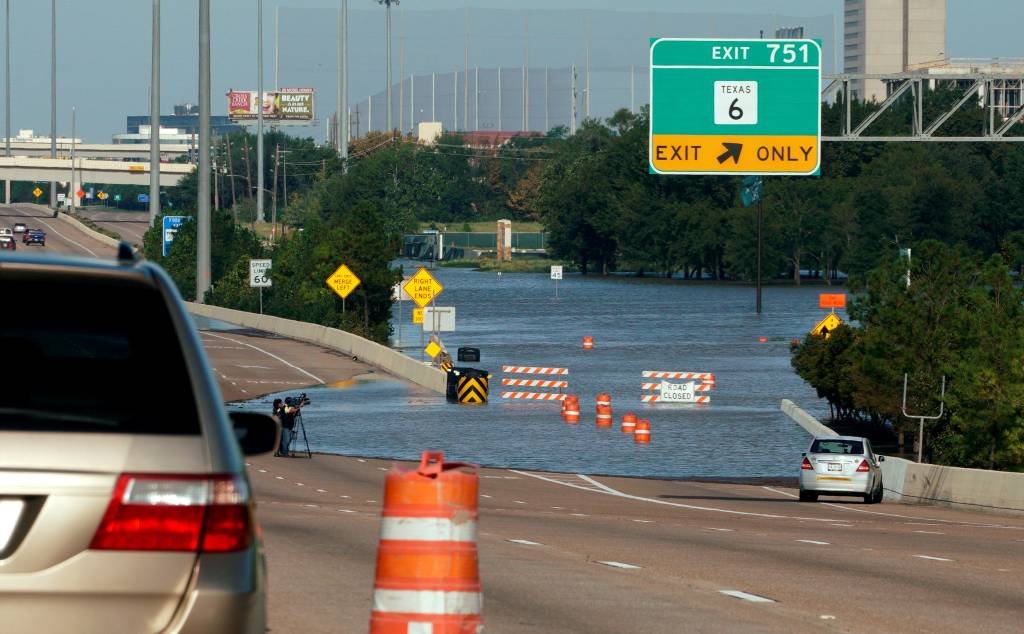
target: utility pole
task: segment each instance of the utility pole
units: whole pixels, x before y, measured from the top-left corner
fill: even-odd
[[[152,227],[160,213],[160,81],[160,57],[161,45],[160,41],[161,29],[160,23],[161,17],[160,0],[153,0],[152,9],[151,73],[150,116],[150,172],[149,195],[149,222]]]
[[[6,32],[5,39],[5,156],[11,157],[11,101],[10,76],[10,0],[6,0],[5,5],[5,28]],[[9,178],[5,182],[5,204],[10,204],[11,200],[11,182]]]
[[[236,225],[238,221],[237,199],[235,180],[233,169],[233,158],[230,141],[230,135],[225,135],[225,140],[227,156],[226,163],[227,161],[228,177],[231,185],[232,209]]]
[[[274,51],[274,85],[275,91],[279,91],[279,13],[280,7],[279,4],[275,6],[275,28]]]
[[[210,198],[211,142],[210,129],[210,0],[199,0],[199,88],[199,136],[197,229],[197,271],[196,300],[200,303],[205,302],[205,296],[211,285],[211,252],[210,235],[211,221]]]
[[[391,55],[392,51],[391,38],[391,4],[399,5],[399,0],[378,0],[379,4],[384,4],[386,9],[386,53],[385,57],[386,69],[386,83],[387,87],[386,92],[386,123],[387,131],[389,135],[393,133],[392,114],[392,66]]]
[[[458,104],[459,101],[458,96],[458,71],[453,71],[453,130],[458,130],[458,109],[459,111]]]
[[[404,135],[404,106],[405,102],[404,99],[405,42],[404,29],[404,8],[400,13],[400,58],[399,81],[399,124],[398,128],[400,135]]]
[[[524,61],[522,75],[523,99],[523,116],[522,129],[524,133],[529,129],[529,60],[528,19],[528,13],[524,13]]]
[[[266,222],[264,199],[264,192],[265,188],[264,177],[264,150],[263,125],[264,121],[263,112],[264,99],[263,88],[263,0],[257,0],[257,39],[258,49],[257,108],[258,112],[257,123],[257,217],[260,222]]]
[[[248,136],[247,134],[243,137],[244,145],[244,157],[246,169],[247,191],[247,198],[251,198],[253,193],[252,184],[251,172],[250,149],[248,142]],[[255,215],[254,220],[255,222]]]
[[[586,67],[585,84],[584,107],[584,113],[585,119],[589,119],[591,114],[590,104],[591,96],[591,86],[590,82],[591,74],[591,25],[589,14],[587,18],[586,49]]]
[[[341,8],[339,18],[339,56],[340,60],[339,68],[338,113],[340,124],[339,134],[340,138],[339,143],[343,174],[347,170],[350,118],[348,106],[348,0],[341,0]]]
[[[468,130],[469,79],[469,57],[470,35],[469,8],[468,5],[464,8],[465,14],[465,35],[464,58],[464,84],[463,107],[463,130]]]
[[[576,66],[574,63],[571,67],[570,80],[570,97],[571,101],[570,112],[570,135],[575,134],[576,130],[577,108],[577,77]]]
[[[415,132],[416,124],[415,94],[415,75],[409,75],[410,91],[409,109],[410,113],[410,125],[409,129],[411,132]]]
[[[51,0],[51,151],[50,153],[51,159],[55,159],[57,155],[56,108],[56,0]],[[56,195],[57,181],[51,181],[50,196],[51,207],[56,210]]]
[[[272,222],[271,245],[273,245],[276,239],[276,223],[278,204],[277,190],[278,188],[278,170],[280,155],[280,149],[279,144],[275,144],[274,165],[274,169],[272,203]]]
[[[220,167],[219,162],[216,157],[215,157],[212,163],[213,173],[213,208],[216,212],[220,210],[219,192],[219,178],[218,174]]]
[[[545,80],[544,103],[544,130],[546,134],[550,130],[549,119],[549,92],[550,88],[549,79],[549,67],[545,67]]]
[[[475,67],[474,90],[474,115],[475,123],[474,128],[477,132],[480,130],[479,109],[479,99],[480,95],[479,84],[479,66]]]
[[[71,129],[71,136],[70,157],[71,167],[69,183],[70,196],[70,206],[71,212],[75,210],[76,195],[78,190],[75,186],[76,177],[75,170],[75,146],[76,124],[76,106],[72,106]]]
[[[431,73],[431,120],[432,122],[436,121],[436,73]]]
[[[634,65],[630,65],[630,112],[635,114],[635,69]]]
[[[503,129],[502,114],[502,68],[499,66],[497,70],[497,91],[498,105],[497,112],[498,110],[497,130],[500,131]]]

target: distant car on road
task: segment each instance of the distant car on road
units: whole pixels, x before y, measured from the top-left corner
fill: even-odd
[[[837,437],[815,437],[808,450],[803,456],[799,480],[799,499],[803,502],[817,501],[819,495],[856,496],[862,497],[866,503],[877,503],[882,501],[883,493],[882,474],[880,464],[885,458],[874,453],[869,440],[861,437],[841,436]]]
[[[45,247],[46,232],[39,230],[28,230],[23,235],[23,243],[27,245],[37,244]]]
[[[279,442],[277,421],[263,414],[226,412],[197,335],[174,284],[157,265],[135,261],[128,246],[122,243],[118,262],[32,255],[17,257],[0,253],[0,287],[14,296],[32,296],[13,311],[5,311],[0,346],[18,346],[17,371],[5,373],[0,398],[0,627],[3,632],[266,632],[266,565],[243,455],[270,452]],[[67,306],[75,306],[74,319],[68,319]]]
[[[13,225],[13,233],[24,233],[27,229],[26,224],[22,222],[18,222]]]
[[[13,237],[9,236],[0,236],[0,250],[16,250],[16,243]]]
[[[7,227],[2,227],[4,228],[0,228],[0,237],[6,236],[9,237],[13,237],[13,233],[12,229]]]

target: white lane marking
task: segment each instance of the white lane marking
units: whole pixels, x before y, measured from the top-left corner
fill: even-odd
[[[632,521],[634,522],[641,523],[653,523],[653,520],[637,519],[633,519]]]
[[[847,524],[830,524],[826,526],[829,528],[838,527],[852,527],[855,525]]]
[[[772,487],[768,486],[762,486],[763,489],[785,496],[792,498],[798,498],[798,495],[792,494],[788,492],[776,489]]]
[[[514,503],[519,504],[526,504],[526,502],[524,501],[515,500]]]
[[[339,495],[339,498],[348,499],[351,497],[347,495]]]
[[[366,500],[367,503],[377,503],[377,501],[375,500]]]
[[[246,461],[245,466],[249,467],[247,466],[252,466],[252,464],[247,462]]]
[[[540,546],[544,544],[528,540],[522,539],[506,539],[505,541],[512,543],[523,545],[536,546]]]
[[[805,543],[815,545],[832,545],[828,542],[815,540],[803,539],[797,539],[796,542]]]
[[[909,525],[930,526],[939,526],[942,524],[935,523],[913,522],[904,522],[904,524]]]
[[[61,237],[65,240],[77,246],[90,254],[94,257],[99,257],[98,254],[87,247],[63,234],[48,223],[40,218],[32,216],[29,216],[35,221],[41,223],[49,228],[54,233]]]
[[[776,603],[773,599],[736,590],[719,590],[720,593],[731,597],[757,603]]]
[[[915,530],[914,533],[922,534],[941,535],[945,535],[945,533],[943,532],[935,531]]]
[[[254,365],[237,365],[236,367],[240,368],[249,369],[263,369],[268,370],[272,369],[272,368],[264,366]]]
[[[240,388],[240,391],[243,393],[248,393],[247,390]]]
[[[299,482],[294,483],[298,486],[305,486],[304,484],[300,482]]]
[[[316,489],[316,492],[321,493],[326,493],[327,491],[323,489]]]
[[[244,346],[248,347],[267,355],[304,374],[310,377],[321,384],[325,384],[324,380],[274,354],[256,346],[245,342],[232,339],[228,337],[207,331],[205,334],[232,342]]]
[[[267,471],[264,469],[258,469],[258,472],[262,473],[266,473]]]
[[[616,568],[625,569],[640,569],[643,567],[635,565],[621,562],[613,561],[595,561],[597,563]]]
[[[553,506],[550,508],[557,510],[564,510],[564,507],[557,506]]]
[[[364,459],[357,459],[357,461],[361,463],[365,463],[367,461]]]
[[[512,472],[561,485],[588,491],[594,491],[628,499],[695,510],[717,512],[736,515],[780,519],[794,519],[830,523],[837,522],[841,520],[821,518],[814,518],[771,514],[739,511],[730,509],[692,505],[646,497],[630,495],[616,490],[601,483],[585,475],[576,474],[582,479],[600,488],[602,491],[595,491],[595,489],[561,481],[536,474],[511,469]]]
[[[388,468],[384,467],[378,467],[378,470],[383,471],[388,471]]]
[[[347,509],[338,509],[339,512],[348,513],[355,513],[358,511]]]
[[[1000,568],[996,570],[998,571],[996,572],[1010,572],[1010,569]]]
[[[705,527],[705,530],[724,532],[735,532],[735,530],[733,529],[725,528],[709,527]]]
[[[319,505],[315,504],[307,503],[302,505],[304,507],[319,508]]]
[[[835,620],[837,616],[824,614],[825,615],[820,615],[819,619],[826,620]]]
[[[940,557],[924,555],[917,554],[912,557],[919,558],[929,560],[947,562],[953,562],[954,560],[952,559]]]
[[[481,494],[481,497],[489,499],[493,497],[492,496],[485,494]]]
[[[588,517],[589,515],[582,513],[571,513],[570,515],[574,516],[583,517]]]
[[[276,479],[280,480],[284,480],[284,477],[280,476],[275,476]]]

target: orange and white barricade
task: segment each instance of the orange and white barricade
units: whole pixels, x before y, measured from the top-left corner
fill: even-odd
[[[392,469],[386,476],[384,499],[370,626],[370,634],[409,634],[415,632],[428,632],[432,634],[476,634],[482,630],[482,593],[479,579],[476,542],[477,522],[478,476],[475,466],[456,463],[444,464],[442,453],[424,452],[419,466],[416,470]]]
[[[568,387],[568,380],[564,378],[536,378],[502,377],[502,386],[506,388],[516,387],[557,389],[558,392],[512,391],[502,391],[502,399],[538,400],[543,401],[561,401],[565,399],[565,394],[561,392]],[[524,366],[502,365],[502,372],[506,374],[518,374],[563,377],[567,377],[569,373],[568,368],[533,366]]]
[[[670,371],[642,371],[641,375],[642,379],[659,379],[659,381],[642,381],[640,385],[641,391],[640,401],[644,403],[665,403],[706,404],[710,403],[710,397],[707,393],[713,390],[716,384],[716,379],[714,373],[698,372]],[[669,394],[661,394],[666,390],[670,390]],[[652,394],[643,392],[657,392]]]

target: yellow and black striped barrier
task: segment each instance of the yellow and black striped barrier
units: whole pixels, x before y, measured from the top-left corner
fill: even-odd
[[[489,375],[472,375],[464,374],[458,377],[457,388],[457,402],[460,404],[483,404],[487,402],[489,389]]]

